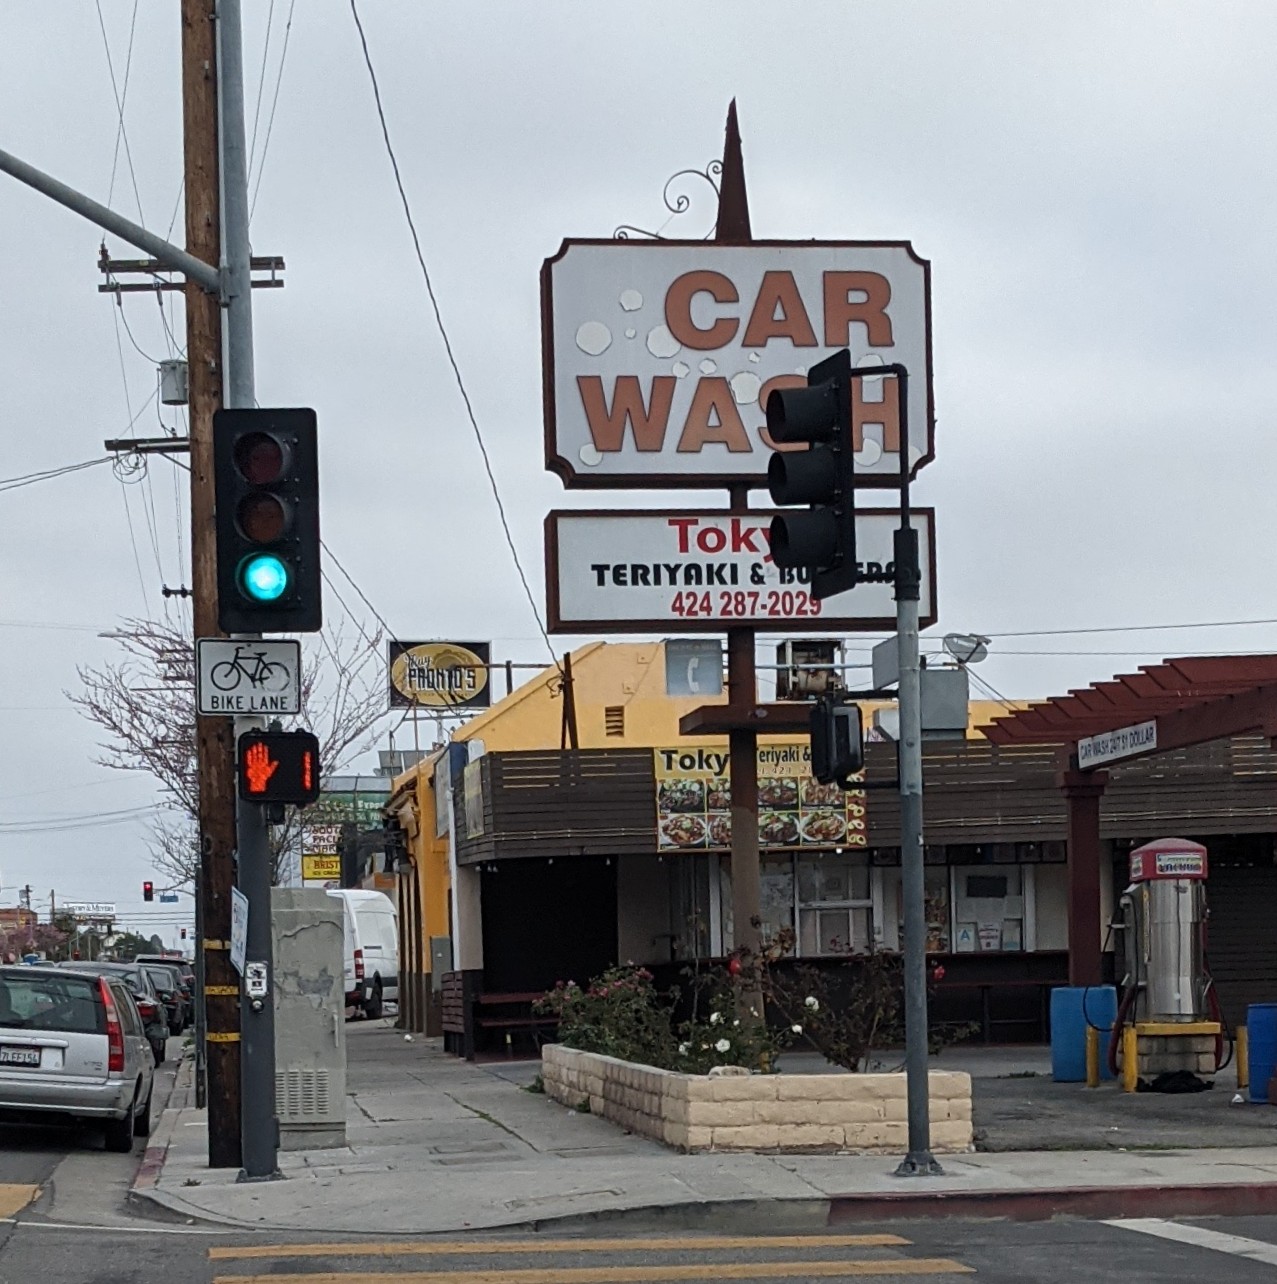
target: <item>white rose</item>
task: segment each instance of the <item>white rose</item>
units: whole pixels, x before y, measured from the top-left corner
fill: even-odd
[[[803,1032],[803,1028],[801,1024],[795,1024],[791,1026],[791,1031],[795,1034],[801,1035]]]
[[[710,1020],[710,1024],[713,1025],[718,1024],[722,1019],[721,1015],[718,1011],[711,1013]]]
[[[820,1006],[818,1000],[813,996],[808,996],[805,1000],[805,1006],[810,1010],[814,1012],[818,1011]]]
[[[731,1046],[730,1040],[723,1038],[718,1041],[715,1045],[716,1050],[720,1053],[725,1053],[729,1051]]]
[[[678,1050],[680,1055],[685,1057],[688,1053],[690,1047],[687,1043],[680,1043]]]

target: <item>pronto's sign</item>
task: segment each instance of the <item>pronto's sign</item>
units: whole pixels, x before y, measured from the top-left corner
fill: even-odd
[[[682,241],[570,240],[543,267],[541,276],[546,465],[570,487],[710,487],[748,480],[762,486],[772,445],[765,431],[764,405],[772,389],[804,385],[807,370],[835,350],[849,347],[858,368],[900,362],[910,371],[909,442],[903,444],[913,471],[933,458],[929,267],[906,242],[756,242],[741,246]],[[897,384],[892,378],[853,380],[853,403],[858,481],[867,486],[893,486],[900,470],[900,421]]]
[[[862,510],[856,514],[857,549],[863,581],[852,590],[820,602],[811,595],[804,572],[774,566],[767,543],[771,512],[632,510],[609,511],[561,510],[549,513],[546,523],[548,629],[563,633],[683,631],[719,632],[744,624],[773,630],[880,631],[895,627],[893,534],[899,525],[898,511]],[[933,510],[915,509],[912,516],[920,534],[922,581],[919,607],[922,628],[936,620]]]
[[[491,644],[480,642],[408,642],[390,641],[388,659],[391,707],[427,706],[433,708],[487,708],[490,704],[489,668]]]

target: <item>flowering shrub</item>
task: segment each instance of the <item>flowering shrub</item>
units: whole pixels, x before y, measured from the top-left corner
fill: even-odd
[[[651,971],[629,965],[610,968],[583,988],[572,981],[562,982],[536,1002],[535,1011],[557,1017],[559,1041],[566,1046],[668,1069],[675,1053],[669,1008],[655,990]]]
[[[663,996],[656,991],[650,971],[630,965],[611,968],[582,988],[574,982],[560,983],[537,1002],[535,1011],[558,1018],[558,1040],[566,1046],[643,1064],[690,1073],[705,1073],[716,1066],[735,1065],[755,1070],[775,1070],[777,1056],[790,1039],[786,1031],[770,1032],[760,1014],[747,1009],[742,1013],[735,977],[724,968],[694,976],[692,1017],[676,1024],[673,1013],[679,991]]]

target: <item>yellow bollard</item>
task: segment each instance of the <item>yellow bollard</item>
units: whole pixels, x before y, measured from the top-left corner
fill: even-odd
[[[1122,1030],[1122,1078],[1124,1091],[1134,1093],[1137,1089],[1139,1076],[1138,1059],[1138,1036],[1133,1025],[1127,1024]]]
[[[1085,1032],[1086,1082],[1088,1088],[1098,1088],[1100,1084],[1101,1065],[1100,1060],[1100,1031],[1095,1027],[1088,1025]]]
[[[1248,1031],[1245,1025],[1238,1027],[1235,1034],[1234,1052],[1237,1075],[1237,1085],[1239,1090],[1245,1090],[1249,1088],[1248,1043]]]

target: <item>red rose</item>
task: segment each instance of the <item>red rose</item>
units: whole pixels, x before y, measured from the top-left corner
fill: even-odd
[[[735,976],[739,975],[742,969],[742,966],[739,958],[733,957],[728,961],[727,968],[730,975]]]

